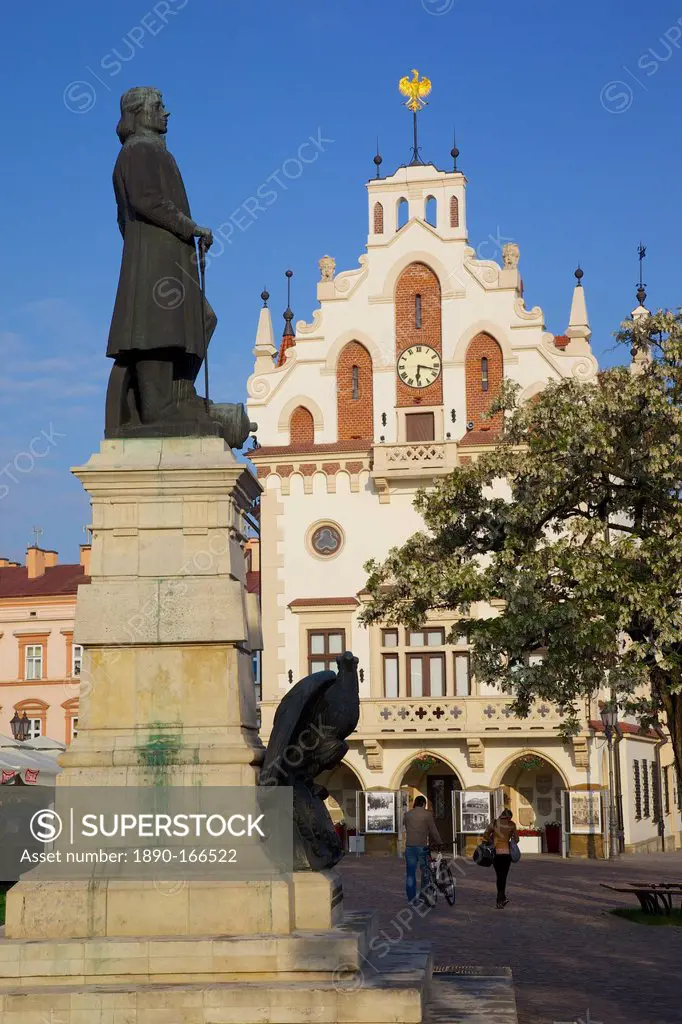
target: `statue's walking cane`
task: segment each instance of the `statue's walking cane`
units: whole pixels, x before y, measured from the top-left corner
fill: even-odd
[[[199,262],[199,271],[201,298],[201,314],[202,336],[204,344],[204,366],[205,388],[205,402],[206,412],[209,413],[209,382],[208,359],[208,343],[206,335],[206,300],[205,295],[206,245],[204,238],[200,236],[198,240]]]

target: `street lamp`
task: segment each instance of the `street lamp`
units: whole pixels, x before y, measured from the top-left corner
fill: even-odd
[[[25,711],[21,718],[16,710],[15,714],[10,723],[13,736],[15,740],[22,742],[29,738],[30,727],[30,722]]]
[[[601,707],[600,712],[608,745],[609,783],[609,858],[613,860],[618,854],[617,821],[617,814],[615,800],[613,751],[613,738],[616,731],[618,716],[618,706],[611,701]]]

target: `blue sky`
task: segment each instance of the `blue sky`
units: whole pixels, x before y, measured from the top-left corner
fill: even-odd
[[[559,334],[566,325],[576,262],[584,267],[595,352],[604,366],[622,360],[610,334],[633,307],[640,237],[649,245],[645,276],[651,307],[678,306],[681,232],[679,102],[682,80],[682,4],[545,0],[383,0],[290,0],[119,0],[114,4],[39,0],[31,5],[9,4],[3,13],[2,78],[4,149],[0,172],[6,232],[0,258],[0,555],[21,559],[37,525],[44,545],[60,550],[60,561],[75,560],[89,514],[87,499],[68,467],[84,463],[100,442],[109,362],[104,355],[121,257],[110,176],[119,146],[115,132],[120,94],[132,85],[157,85],[170,108],[169,147],[180,164],[196,220],[215,229],[236,213],[234,234],[208,268],[208,294],[220,321],[212,346],[212,398],[243,401],[262,287],[268,285],[277,331],[285,304],[285,269],[293,268],[295,318],[311,319],[320,255],[331,253],[340,269],[356,266],[366,240],[366,182],[378,133],[386,174],[409,158],[410,120],[395,86],[413,66],[434,81],[430,104],[421,119],[423,158],[448,168],[453,124],[457,125],[460,165],[469,178],[468,217],[472,245],[497,238],[519,242],[527,305],[542,305],[548,328]],[[269,179],[278,196],[264,211],[245,215],[241,204]],[[303,141],[321,136],[325,143],[298,178],[295,158]],[[492,240],[481,255],[494,256]]]

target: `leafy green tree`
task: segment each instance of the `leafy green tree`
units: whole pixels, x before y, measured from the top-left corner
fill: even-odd
[[[475,672],[480,680],[499,683],[520,716],[539,698],[557,703],[565,712],[563,735],[577,731],[581,704],[603,686],[612,687],[621,708],[638,714],[643,727],[666,722],[671,736],[679,779],[682,772],[682,315],[666,311],[623,323],[616,339],[630,348],[638,373],[623,366],[601,372],[592,383],[569,379],[551,383],[533,401],[518,404],[518,387],[506,382],[489,413],[504,409],[504,424],[497,449],[463,465],[415,498],[426,528],[389,553],[384,562],[367,562],[369,599],[363,621],[421,625],[430,609],[448,609],[460,617],[451,635],[469,631]],[[542,652],[542,662],[528,658],[532,652]]]

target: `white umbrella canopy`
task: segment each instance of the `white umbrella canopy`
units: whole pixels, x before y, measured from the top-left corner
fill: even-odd
[[[11,784],[18,774],[24,784],[32,784],[54,786],[56,777],[62,770],[56,760],[57,756],[66,749],[65,745],[45,737],[23,743],[16,741],[11,737],[0,736],[0,779],[5,776],[4,784]]]

